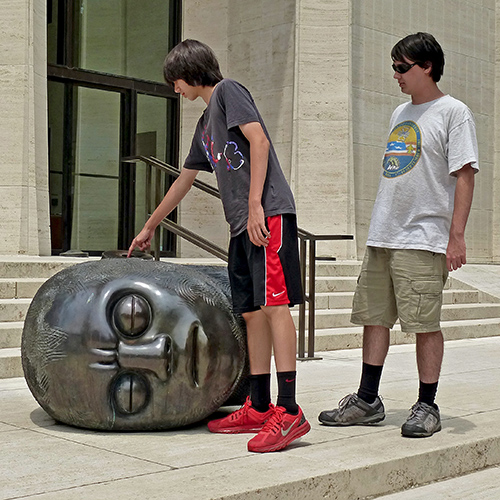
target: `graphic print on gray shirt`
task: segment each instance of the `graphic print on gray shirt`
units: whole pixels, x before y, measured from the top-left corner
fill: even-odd
[[[262,205],[266,217],[283,214],[295,214],[295,205],[293,195],[281,168],[262,118],[248,90],[236,81],[224,78],[215,88],[208,105],[198,122],[193,138],[190,151],[184,163],[184,168],[215,172],[226,219],[230,226],[231,236],[236,236],[246,229],[248,217],[248,200],[250,185],[250,145],[238,126],[259,121],[270,144],[267,174],[262,197]]]

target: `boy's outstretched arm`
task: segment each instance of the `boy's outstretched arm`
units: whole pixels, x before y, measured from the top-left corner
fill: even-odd
[[[167,192],[164,198],[151,216],[146,222],[143,228],[140,232],[134,239],[131,244],[128,251],[127,257],[130,257],[133,250],[137,247],[142,251],[146,250],[150,246],[155,230],[158,225],[180,202],[191,188],[197,174],[199,170],[194,170],[183,168],[179,176]]]
[[[454,201],[454,207],[448,244],[446,258],[447,256],[447,267],[449,271],[456,270],[466,263],[465,229],[472,202],[474,186],[474,170],[469,163],[456,173],[457,179]]]
[[[262,194],[267,172],[268,159],[270,144],[260,123],[258,122],[251,122],[240,126],[240,128],[250,144],[250,173],[251,171],[249,196],[248,200],[249,212],[247,227],[248,234],[251,242],[257,246],[268,246],[268,241],[269,233],[265,225],[265,220],[264,211],[262,205]]]

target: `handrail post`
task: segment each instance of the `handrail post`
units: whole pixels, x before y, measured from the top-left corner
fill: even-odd
[[[315,330],[315,275],[316,253],[316,240],[312,237],[309,242],[309,303],[308,348],[308,357],[312,359],[314,358]]]
[[[158,225],[155,231],[154,240],[154,244],[155,260],[158,261],[160,260],[161,236],[161,225]],[[161,171],[156,169],[155,178],[155,205],[156,207],[160,204],[161,200]]]
[[[298,350],[298,358],[304,358],[305,354],[305,314],[307,297],[306,284],[306,242],[303,238],[299,237],[300,245],[300,263],[301,281],[304,288],[304,293],[303,302],[299,306]]]
[[[144,220],[147,220],[149,216],[154,210],[153,206],[152,187],[152,166],[146,163],[145,180],[145,187],[146,185],[145,194],[146,199],[145,202],[145,209]]]

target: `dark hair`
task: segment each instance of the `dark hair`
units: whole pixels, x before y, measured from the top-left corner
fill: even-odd
[[[164,77],[167,83],[171,84],[175,81],[181,79],[191,86],[214,86],[223,79],[216,56],[212,49],[207,45],[196,40],[188,39],[176,45],[167,55],[164,62]]]
[[[419,32],[418,33],[407,36],[398,42],[393,48],[391,52],[392,61],[399,61],[404,62],[404,58],[416,63],[422,67],[426,67],[428,62],[432,63],[432,67],[430,75],[435,82],[439,82],[443,72],[445,62],[443,50],[440,45],[430,33]]]

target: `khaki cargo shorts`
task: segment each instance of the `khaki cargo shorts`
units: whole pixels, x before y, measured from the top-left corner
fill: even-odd
[[[442,292],[448,276],[445,255],[422,250],[394,249],[367,247],[353,301],[351,322],[355,324],[381,326],[392,328],[398,317],[403,332],[412,333],[434,332],[440,330],[440,318],[442,302]]]

